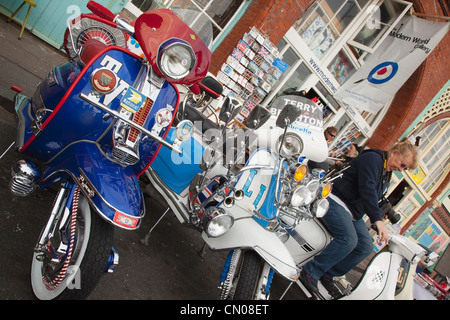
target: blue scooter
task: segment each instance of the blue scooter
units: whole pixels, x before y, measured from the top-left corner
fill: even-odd
[[[50,216],[35,246],[31,271],[31,283],[34,294],[38,299],[79,299],[87,297],[95,287],[103,273],[113,269],[118,261],[118,254],[112,247],[114,226],[129,230],[138,229],[145,214],[144,198],[137,180],[152,163],[159,151],[165,149],[178,154],[182,151],[165,141],[181,100],[176,84],[188,85],[198,92],[197,84],[206,76],[211,56],[212,28],[210,24],[202,25],[195,19],[198,14],[182,7],[178,13],[165,9],[148,11],[140,16],[133,27],[98,4],[90,1],[87,7],[103,17],[98,17],[108,28],[117,28],[130,34],[140,43],[146,60],[119,46],[109,46],[95,39],[89,39],[83,43],[77,57],[60,66],[54,67],[39,85],[32,97],[23,96],[16,86],[15,110],[19,119],[16,147],[28,160],[21,160],[12,168],[11,191],[16,196],[27,196],[38,187],[44,189],[57,185],[58,191]],[[175,130],[181,140],[188,138],[193,126],[185,120]],[[81,47],[78,42],[73,47]]]

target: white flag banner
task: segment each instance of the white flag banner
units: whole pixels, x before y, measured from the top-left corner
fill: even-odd
[[[362,67],[337,90],[334,96],[339,101],[352,107],[370,112],[375,114],[394,97],[396,93],[426,58],[448,31],[449,22],[434,22],[408,15],[402,18],[398,25],[368,59]]]

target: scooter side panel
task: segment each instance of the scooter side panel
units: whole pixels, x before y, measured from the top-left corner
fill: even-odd
[[[256,222],[250,218],[243,218],[236,221],[230,230],[222,236],[217,238],[209,238],[204,231],[202,235],[203,240],[214,250],[235,249],[233,248],[250,249],[255,250],[267,263],[279,273],[291,281],[297,280],[297,270],[296,265],[291,255],[279,238],[275,234],[264,229]]]
[[[390,252],[382,251],[375,256],[370,263],[363,276],[356,287],[349,296],[345,296],[340,300],[374,300],[378,299],[381,300],[394,299],[395,291],[395,285],[398,275],[398,265],[394,267],[396,262],[391,260],[393,256]],[[388,284],[393,281],[395,282],[391,285]]]
[[[179,194],[188,187],[195,176],[203,170],[199,166],[204,150],[203,146],[196,139],[192,138],[181,143],[180,148],[183,151],[181,155],[176,154],[168,149],[163,147],[157,155],[151,165],[152,168],[166,185],[168,187],[175,192]],[[175,133],[175,129],[171,128],[168,135],[165,140],[172,144],[176,137]]]
[[[303,265],[324,249],[329,243],[331,239],[330,235],[323,225],[319,222],[311,219],[312,220],[303,220],[293,229],[287,230],[290,236],[285,245],[291,253],[297,265]]]

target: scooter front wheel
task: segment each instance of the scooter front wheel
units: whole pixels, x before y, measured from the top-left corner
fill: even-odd
[[[65,299],[84,299],[90,294],[97,284],[105,270],[112,245],[114,230],[113,226],[104,221],[96,212],[91,209],[86,198],[80,194],[76,219],[66,219],[63,214],[52,222],[44,249],[34,253],[32,260],[31,275],[31,283],[34,295],[40,300]],[[68,244],[73,237],[72,248]]]
[[[270,275],[272,272],[270,266],[266,264],[262,258],[254,251],[250,250],[245,252],[242,256],[241,267],[237,279],[237,283],[234,284],[235,288],[233,299],[236,300],[259,300],[268,298],[271,279]]]

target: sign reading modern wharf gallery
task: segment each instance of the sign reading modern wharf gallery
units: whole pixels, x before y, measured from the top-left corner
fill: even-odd
[[[334,96],[338,100],[347,105],[376,114],[380,109],[390,101],[401,87],[427,57],[449,30],[449,22],[434,22],[411,16],[404,16],[396,27],[356,73],[338,89]]]

